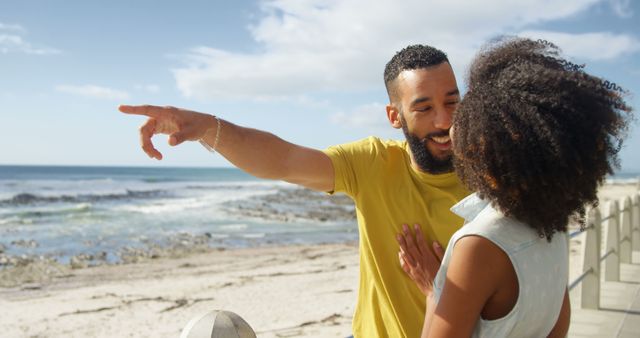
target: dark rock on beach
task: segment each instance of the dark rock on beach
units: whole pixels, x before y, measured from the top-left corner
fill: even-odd
[[[301,188],[280,189],[274,194],[256,196],[242,200],[228,202],[223,204],[224,209],[229,215],[292,223],[297,222],[342,222],[355,221],[356,217],[354,203],[347,195],[332,195]]]
[[[32,239],[28,240],[20,239],[21,240],[16,240],[11,242],[11,246],[12,245],[25,248],[35,248],[39,246],[39,245],[36,241]]]
[[[41,256],[11,256],[0,254],[0,267],[5,267],[0,269],[0,287],[13,287],[30,283],[39,283],[48,282],[56,278],[69,274],[70,267],[59,263],[53,259]]]
[[[148,241],[144,247],[124,247],[116,254],[119,258],[119,262],[124,264],[140,262],[150,259],[166,258],[168,257],[173,258],[182,257],[194,253],[205,252],[211,250],[210,244],[211,238],[211,234],[207,233],[196,235],[188,233],[180,233],[175,236],[168,238],[164,243],[156,243]]]
[[[90,266],[95,266],[99,265],[106,264],[107,260],[107,252],[103,251],[95,254],[79,254],[74,256],[70,258],[69,264],[72,269],[86,268]]]

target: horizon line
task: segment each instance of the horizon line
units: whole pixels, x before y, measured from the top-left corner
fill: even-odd
[[[213,166],[191,165],[146,165],[124,164],[109,165],[93,164],[24,164],[4,163],[0,163],[0,167],[76,167],[95,168],[99,167],[104,168],[135,168],[158,169],[166,168],[167,169],[235,169],[244,172],[245,171],[232,165],[226,166]],[[618,174],[640,174],[640,168],[625,168],[615,172]]]

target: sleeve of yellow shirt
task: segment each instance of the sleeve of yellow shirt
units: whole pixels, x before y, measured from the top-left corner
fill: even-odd
[[[371,164],[375,153],[372,149],[373,145],[371,137],[359,141],[330,147],[323,151],[330,157],[333,164],[335,177],[334,190],[330,193],[343,192],[352,197],[358,194],[360,183],[364,180],[363,173],[367,172],[364,167]]]

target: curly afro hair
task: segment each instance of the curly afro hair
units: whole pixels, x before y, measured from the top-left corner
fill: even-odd
[[[402,71],[409,70],[421,69],[435,66],[448,61],[447,55],[442,51],[431,46],[415,44],[417,45],[410,45],[396,53],[388,63],[386,64],[384,72],[384,78],[385,84],[390,100],[393,100],[397,95],[394,83],[397,78]]]
[[[453,120],[453,136],[454,166],[459,176],[470,189],[489,201],[506,215],[517,219],[536,229],[540,236],[550,240],[555,232],[566,231],[569,220],[576,220],[584,227],[586,205],[597,206],[597,189],[607,175],[619,166],[618,154],[631,117],[631,109],[622,98],[623,90],[614,84],[583,72],[583,67],[564,60],[556,46],[549,42],[510,37],[497,39],[482,49],[471,65],[468,77],[468,91],[458,107]]]

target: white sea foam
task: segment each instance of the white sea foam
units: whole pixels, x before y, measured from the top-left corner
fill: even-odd
[[[32,194],[44,197],[67,196],[90,195],[98,195],[119,194],[126,193],[128,182],[118,182],[107,179],[101,179],[97,180],[37,180],[11,181],[7,185],[7,189],[3,195],[12,195],[7,198],[9,198],[15,194],[24,193]]]
[[[271,194],[277,192],[273,185],[260,185],[260,189],[256,190],[254,185],[244,185],[239,188],[229,188],[229,186],[220,185],[214,190],[195,190],[187,191],[183,190],[175,193],[176,198],[153,199],[145,203],[139,202],[120,205],[113,208],[114,211],[120,211],[135,212],[147,214],[176,213],[182,212],[188,210],[203,209],[216,210],[219,205],[228,201],[241,200],[256,196]]]
[[[621,178],[613,177],[615,178],[610,178],[606,179],[606,183],[609,184],[639,184],[640,186],[640,177],[630,178]]]
[[[121,205],[114,208],[114,211],[124,211],[148,214],[178,213],[190,209],[199,209],[207,206],[209,202],[196,198],[185,198],[181,199],[170,199],[154,200],[146,204],[131,204]]]
[[[18,217],[14,216],[3,219],[0,219],[0,225],[14,224],[18,224],[22,222],[22,219]]]
[[[249,233],[241,235],[241,237],[249,239],[254,239],[263,238],[267,235],[264,233]]]
[[[228,224],[226,225],[222,225],[218,227],[219,230],[232,231],[242,231],[247,229],[249,225],[245,224]]]

